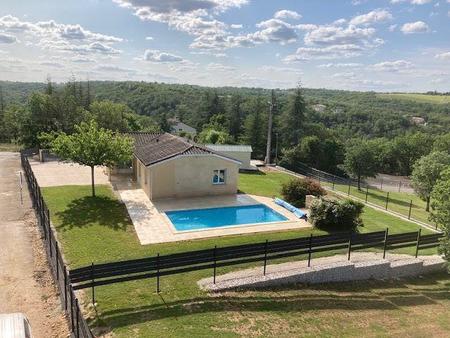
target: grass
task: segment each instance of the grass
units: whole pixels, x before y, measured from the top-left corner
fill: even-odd
[[[445,274],[409,281],[350,283],[308,287],[299,287],[253,292],[231,293],[213,298],[197,288],[196,281],[211,275],[211,271],[199,271],[176,276],[162,277],[162,295],[155,294],[155,280],[142,280],[96,288],[97,310],[96,315],[90,314],[92,327],[105,327],[113,332],[115,337],[147,337],[151,336],[180,337],[184,336],[205,337],[215,335],[221,337],[254,336],[338,336],[385,335],[393,330],[397,333],[416,335],[433,332],[440,333],[450,330],[449,317],[443,314],[450,312],[450,284]],[[159,252],[163,254],[221,246],[290,238],[309,235],[311,229],[231,236],[200,240],[144,246],[140,245],[124,206],[118,202],[110,188],[98,185],[96,198],[90,197],[90,186],[70,186],[43,188],[43,192],[66,259],[72,268],[87,265],[93,261],[97,263],[150,256]],[[290,179],[286,174],[270,173],[263,175],[241,174],[239,189],[248,193],[258,193],[270,196],[279,194],[279,182]],[[415,231],[418,226],[370,208],[365,208],[363,232],[390,228],[391,232]],[[239,267],[220,268],[218,273],[223,273],[251,265]],[[401,249],[406,253],[414,249]],[[323,232],[312,230],[316,235]]]
[[[409,207],[412,200],[411,219],[412,219],[426,223],[431,224],[429,220],[429,212],[425,212],[426,203],[413,193],[399,192],[391,191],[389,194],[388,210],[396,212],[408,217],[409,213]],[[367,201],[383,208],[387,207],[386,206],[387,192],[374,188],[370,188],[368,192],[368,197]],[[350,191],[350,195],[357,197],[365,201],[366,193],[365,187],[358,191],[357,187],[351,186]],[[348,194],[348,185],[339,184],[335,184],[334,189],[337,191]],[[320,183],[331,188],[332,184],[328,182],[322,182]]]
[[[20,151],[21,147],[22,146],[12,143],[0,143],[0,152],[16,152]]]
[[[291,180],[292,177],[283,173],[279,172],[271,172],[267,173],[261,172],[257,172],[253,173],[241,173],[239,176],[239,190],[244,193],[262,196],[272,197],[276,196],[280,196],[281,190],[281,185]]]
[[[389,94],[377,94],[380,98],[395,99],[406,100],[411,101],[428,103],[439,104],[449,104],[450,102],[450,96],[440,95],[415,94],[413,93],[393,93]]]

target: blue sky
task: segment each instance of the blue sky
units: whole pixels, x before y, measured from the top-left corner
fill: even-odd
[[[450,91],[450,0],[189,0],[2,0],[0,7],[0,80],[27,81],[45,81],[48,75],[55,81],[66,81],[72,74],[79,79],[151,81],[219,86],[227,85],[234,86],[277,88],[293,87],[300,81],[305,87],[385,91]]]

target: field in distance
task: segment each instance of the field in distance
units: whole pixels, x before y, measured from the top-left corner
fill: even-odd
[[[377,94],[380,98],[395,99],[414,101],[419,102],[439,104],[450,104],[450,95],[432,95],[426,94],[404,93],[389,93],[387,94]]]

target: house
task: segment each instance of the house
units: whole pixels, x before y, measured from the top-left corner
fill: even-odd
[[[326,110],[327,106],[322,104],[317,104],[312,106],[314,111],[321,113],[322,113]]]
[[[180,121],[176,118],[172,119],[169,119],[169,123],[171,127],[171,133],[176,134],[180,134],[182,133],[191,135],[192,137],[196,135],[197,133],[196,129]]]
[[[134,157],[132,162],[133,176],[151,200],[166,198],[233,194],[237,193],[238,172],[241,162],[232,158],[188,141],[180,137],[166,133],[159,134],[147,133],[130,133],[129,135],[135,139]]]
[[[258,169],[250,164],[251,159],[252,147],[249,145],[233,145],[211,144],[206,144],[205,147],[215,152],[234,159],[238,160],[242,163],[239,168],[242,170],[256,170]]]
[[[411,123],[415,125],[422,126],[426,126],[426,121],[425,119],[421,117],[414,116],[412,117],[411,118]]]

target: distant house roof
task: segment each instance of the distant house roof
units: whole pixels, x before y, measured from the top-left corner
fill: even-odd
[[[177,136],[166,133],[157,134],[153,133],[134,132],[126,134],[135,139],[135,145],[134,154],[146,167],[178,156],[187,155],[214,155],[239,163],[237,160],[218,154],[211,150],[189,142]]]
[[[175,118],[173,119],[169,119],[168,121],[171,126],[171,131],[174,132],[178,132],[182,131],[196,134],[196,129],[182,122]]]
[[[219,152],[252,152],[252,147],[249,145],[236,145],[216,144],[206,144],[205,147],[214,151]]]

